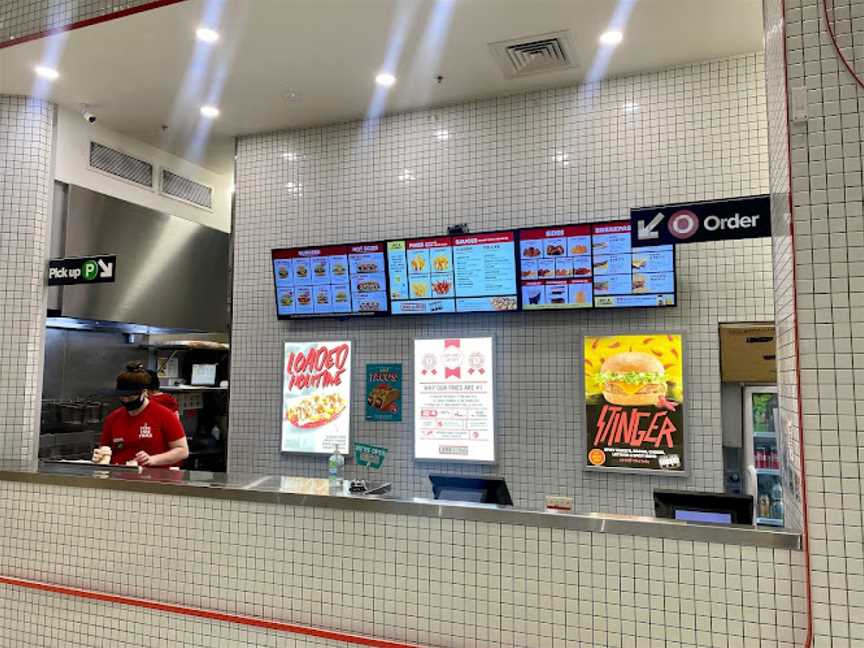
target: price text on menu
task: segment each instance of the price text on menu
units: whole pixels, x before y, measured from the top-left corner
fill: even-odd
[[[487,337],[426,340],[415,340],[414,393],[414,437],[415,459],[424,460],[491,463],[495,461],[493,339]]]
[[[461,236],[393,241],[387,243],[391,308],[393,314],[413,314],[517,310],[515,242],[515,231]]]

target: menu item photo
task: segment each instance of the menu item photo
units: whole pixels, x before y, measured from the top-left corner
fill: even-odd
[[[589,308],[593,306],[593,292],[590,288],[590,278],[593,274],[591,252],[591,230],[589,225],[570,225],[545,228],[524,229],[519,231],[522,269],[520,273],[523,310],[565,309]],[[542,251],[543,258],[535,260],[525,255],[536,250]],[[523,271],[527,265],[529,272]]]
[[[340,245],[313,248],[292,248],[272,250],[275,289],[277,296],[276,306],[278,318],[314,317],[388,314],[387,284],[384,243]],[[286,290],[290,287],[292,291],[290,297],[286,299]]]

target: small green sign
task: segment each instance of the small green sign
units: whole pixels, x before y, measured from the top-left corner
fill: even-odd
[[[99,267],[96,261],[91,259],[89,259],[83,262],[82,267],[83,278],[87,281],[93,281],[99,274]]]
[[[354,447],[355,463],[360,466],[365,466],[375,470],[380,469],[386,456],[389,452],[387,448],[379,447],[355,442]]]

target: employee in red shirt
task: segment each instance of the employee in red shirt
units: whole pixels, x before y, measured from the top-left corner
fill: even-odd
[[[177,400],[169,394],[160,391],[161,384],[157,372],[153,370],[146,370],[152,379],[148,390],[148,397],[151,401],[164,406],[179,416],[179,406]]]
[[[151,377],[141,366],[129,365],[126,371],[117,376],[116,391],[122,405],[106,417],[100,439],[100,447],[93,452],[93,461],[98,463],[104,454],[102,447],[111,447],[111,463],[122,465],[132,461],[141,466],[166,468],[178,465],[188,457],[189,451],[185,433],[176,414],[163,406],[151,401],[147,395]]]

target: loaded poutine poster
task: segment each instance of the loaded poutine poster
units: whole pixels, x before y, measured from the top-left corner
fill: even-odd
[[[680,474],[686,474],[684,449],[685,435],[685,414],[682,336],[675,334],[643,334],[645,335],[588,336],[584,337],[584,386],[586,433],[586,467],[594,469],[621,469]]]
[[[366,399],[365,420],[370,421],[386,421],[397,422],[402,420],[402,364],[366,364]]]
[[[351,341],[336,341],[332,342],[286,342],[284,347],[281,451],[293,453],[331,454],[338,447],[340,454],[349,454],[350,431]]]
[[[493,337],[476,338],[416,339],[414,365],[414,451],[416,460],[493,463],[495,459]]]

